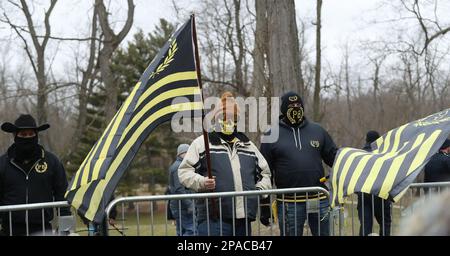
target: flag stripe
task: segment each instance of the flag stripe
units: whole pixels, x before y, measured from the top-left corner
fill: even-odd
[[[396,134],[392,137],[393,141],[393,145],[392,149],[389,150],[389,154],[385,154],[386,158],[383,162],[381,168],[377,177],[376,178],[372,188],[371,191],[372,194],[377,195],[380,193],[380,190],[383,185],[385,180],[387,177],[389,173],[390,167],[393,163],[393,162],[396,158],[401,152],[400,145],[400,141],[402,137],[402,134],[407,125],[406,125],[394,130],[392,134]],[[401,144],[402,148],[405,146]]]
[[[398,129],[390,132],[386,135],[385,145],[382,151],[382,156],[378,157],[370,171],[362,188],[362,191],[368,193],[373,193],[375,182],[380,175],[383,165],[391,159],[396,156],[398,148],[399,142],[392,141],[398,138],[397,134],[401,135],[402,129]],[[392,138],[392,134],[396,131],[396,136]],[[394,146],[391,150],[390,145]]]
[[[347,195],[350,195],[354,193],[355,189],[355,188],[360,177],[369,160],[371,159],[371,155],[367,155],[362,157],[354,171],[348,184]]]
[[[338,153],[332,173],[332,196],[333,194],[332,206],[344,203],[345,197],[356,192],[362,192],[378,196],[383,199],[388,199],[396,201],[403,195],[407,188],[415,179],[429,160],[439,149],[443,142],[450,135],[450,109],[441,112],[408,124],[402,126],[389,132],[370,146],[374,151],[364,154],[360,150],[346,149],[341,149]]]
[[[98,140],[91,151],[85,159],[77,172],[75,176],[74,182],[72,188],[69,190],[74,190],[78,188],[83,185],[86,185],[87,183],[83,184],[82,181],[82,177],[85,172],[89,172],[90,167],[92,163],[92,159],[98,149],[100,144],[102,144],[105,138],[109,133],[113,123],[114,123],[117,118],[118,114],[117,112],[113,119],[107,127],[101,138]]]
[[[338,198],[343,198],[344,196],[344,183],[346,179],[348,172],[349,171],[351,166],[354,162],[355,158],[362,156],[367,154],[367,152],[361,152],[363,151],[359,152],[355,152],[348,156],[343,167],[343,168],[340,173],[339,182]]]
[[[159,110],[172,105],[174,98],[170,97],[161,102],[160,102],[155,105],[144,112],[142,112],[143,116],[140,120],[135,123],[128,125],[124,132],[123,132],[121,136],[120,141],[116,149],[117,152],[121,152],[120,151],[126,142],[127,143],[131,136],[135,134],[140,126],[144,125],[148,125],[150,124],[146,121],[148,117],[152,115]],[[96,170],[96,175],[100,175],[100,177],[104,177],[104,176],[108,170],[109,165],[104,168]],[[188,95],[179,95],[188,98],[191,102],[195,102],[194,98],[198,94],[192,94]],[[184,91],[193,91],[186,87],[186,90],[180,90],[177,92]],[[155,102],[159,101],[163,97],[159,97]]]
[[[179,29],[160,51],[141,77],[140,82],[134,88],[123,105],[88,155],[75,176],[70,189],[67,193],[67,198],[81,216],[96,223],[102,223],[104,214],[104,209],[109,202],[120,179],[127,170],[142,144],[152,131],[160,124],[168,121],[177,114],[191,114],[186,116],[190,117],[201,116],[203,106],[198,81],[195,59],[191,19]]]
[[[412,162],[407,174],[407,176],[408,176],[419,167],[423,164],[431,149],[433,145],[438,138],[439,136],[442,132],[442,130],[437,130],[430,135],[427,140],[423,143],[418,151],[417,155]]]
[[[119,152],[109,168],[105,178],[105,180],[101,180],[97,186],[90,201],[90,205],[88,210],[86,213],[86,217],[90,218],[94,218],[95,213],[98,208],[106,184],[111,178],[117,170],[117,169],[131,148],[138,139],[145,129],[155,121],[165,115],[178,112],[195,109],[199,110],[203,108],[203,104],[199,103],[184,103],[170,106],[169,106],[160,110],[147,119],[139,128],[137,132],[133,134],[133,136]]]
[[[134,116],[130,123],[125,130],[121,137],[120,141],[119,142],[119,146],[123,141],[126,136],[133,127],[137,124],[141,125],[142,121],[141,118],[157,104],[164,101],[171,99],[173,100],[177,97],[181,97],[191,95],[200,95],[200,90],[197,85],[196,87],[189,87],[172,90],[161,94],[160,96],[155,98],[147,104],[146,104],[144,108]]]
[[[142,95],[139,100],[136,106],[136,108],[140,106],[151,94],[160,88],[168,84],[179,81],[188,80],[195,80],[197,79],[197,75],[196,71],[190,71],[186,72],[181,72],[169,75],[165,77],[158,81],[147,89]]]
[[[139,106],[136,106],[135,110],[133,112],[132,118],[129,120],[132,120],[142,109],[146,107],[148,103],[163,93],[171,90],[189,87],[198,87],[197,84],[197,80],[181,80],[179,81],[175,81],[171,83],[165,85],[161,87],[146,98],[145,98]]]
[[[398,155],[394,160],[392,164],[389,169],[389,172],[383,184],[383,188],[380,191],[379,195],[383,198],[387,198],[389,195],[389,191],[391,190],[394,183],[396,177],[398,176],[400,168],[404,165],[405,161],[405,159],[409,154],[415,150],[417,150],[418,146],[422,143],[424,138],[425,138],[424,134],[420,134],[416,139],[412,145],[411,148],[402,154]]]
[[[93,169],[86,173],[92,173],[92,180],[98,179],[98,173],[96,170],[100,169],[104,162],[107,158],[112,159],[114,152],[114,148],[118,141],[120,134],[118,131],[121,123],[127,122],[127,118],[123,118],[126,114],[131,112],[129,108],[134,108],[132,104],[137,96],[137,92],[141,86],[141,81],[135,87],[130,95],[127,99],[119,112],[117,120],[113,125],[110,132],[106,138],[106,140],[100,151]],[[87,183],[87,176],[86,181],[82,181],[83,183]]]
[[[152,109],[148,111],[142,116],[140,121],[134,125],[132,126],[123,139],[116,150],[117,150],[118,153],[124,146],[128,140],[132,137],[135,132],[137,132],[142,123],[145,123],[148,118],[155,113],[161,109],[175,104],[172,99],[168,99],[168,100],[159,103]],[[202,103],[198,101],[199,96],[194,94],[195,95],[187,95],[182,98],[184,98],[190,102],[193,102]],[[182,102],[178,102],[176,103],[181,103],[186,102],[184,101]]]
[[[349,148],[345,148],[341,150],[338,155],[334,165],[335,166],[337,167],[337,170],[340,170],[341,163],[343,159],[346,155],[352,151],[353,150]],[[340,173],[340,171],[336,171],[338,172],[332,172],[332,186],[336,188],[337,186],[338,180]],[[337,193],[333,193],[333,200],[331,201],[335,201],[337,197]]]

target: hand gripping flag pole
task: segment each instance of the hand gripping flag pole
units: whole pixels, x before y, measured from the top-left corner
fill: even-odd
[[[204,98],[202,80],[201,75],[200,60],[198,48],[198,44],[195,19],[195,14],[192,14],[191,17],[192,31],[194,47],[195,62],[197,74],[197,79],[198,85],[201,91],[201,95],[203,104],[204,106]],[[202,112],[202,127],[204,140],[205,152],[207,167],[208,178],[213,179],[212,173],[212,169],[210,153],[209,140],[208,133],[205,127],[204,123],[206,114],[205,115],[205,110],[203,107]],[[218,215],[216,206],[216,202],[215,198],[212,198],[212,214],[216,219]]]

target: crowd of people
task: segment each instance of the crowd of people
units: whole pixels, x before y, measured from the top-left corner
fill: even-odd
[[[237,124],[241,117],[240,110],[232,93],[227,92],[223,94],[218,105],[213,111],[215,128],[207,134],[209,150],[209,155],[205,150],[205,136],[200,136],[189,145],[183,144],[178,147],[176,159],[169,169],[168,194],[183,194],[201,192],[234,192],[291,188],[318,187],[329,189],[324,182],[327,176],[324,164],[332,168],[338,149],[329,133],[319,124],[313,122],[306,117],[304,102],[298,93],[290,92],[281,97],[281,117],[265,135],[270,135],[273,130],[280,131],[276,142],[262,141],[259,148],[242,132],[237,130]],[[330,203],[326,195],[320,193],[309,195],[305,194],[285,195],[276,198],[273,209],[269,198],[259,197],[228,197],[205,200],[172,200],[169,205],[169,210],[176,223],[177,236],[200,235],[249,236],[253,233],[251,223],[259,219],[265,225],[272,225],[276,214],[281,235],[294,236],[302,236],[306,221],[313,235],[330,236]],[[13,136],[14,142],[4,155],[0,156],[0,206],[59,201],[63,201],[68,183],[63,165],[57,157],[39,144],[39,133],[51,127],[47,124],[38,126],[32,115],[21,115],[13,124],[6,122],[1,127],[3,131]],[[45,231],[52,230],[53,211],[30,210],[1,215],[1,235],[25,235]],[[372,233],[374,216],[380,226],[380,235],[390,235],[391,225],[391,203],[375,196],[359,193],[357,206],[359,219],[361,224],[360,235],[366,236]],[[439,152],[431,160],[424,169],[426,182],[450,181],[450,141],[446,140]],[[371,144],[380,137],[379,132],[371,131],[367,133],[366,144],[363,149],[371,152]],[[60,216],[70,215],[70,209],[62,208]]]

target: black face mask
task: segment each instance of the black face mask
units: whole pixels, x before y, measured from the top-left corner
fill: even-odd
[[[38,151],[39,146],[38,145],[38,136],[37,136],[30,138],[21,138],[16,136],[14,140],[16,148],[15,147],[16,158],[20,160],[24,160],[31,159],[35,157]]]
[[[286,123],[292,126],[298,126],[302,124],[304,120],[304,109],[301,107],[295,107],[291,108],[288,108],[288,110],[286,114],[284,119]]]

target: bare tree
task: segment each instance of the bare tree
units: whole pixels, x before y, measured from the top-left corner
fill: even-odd
[[[272,93],[267,71],[269,70],[268,63],[266,56],[268,52],[268,28],[267,5],[267,0],[255,0],[256,19],[255,40],[255,44],[253,54],[253,94],[256,96],[260,96],[264,95],[268,97],[272,96]]]
[[[409,0],[400,0],[406,10],[414,15],[416,18],[424,35],[424,43],[422,48],[420,51],[420,56],[424,53],[433,41],[447,34],[450,30],[450,25],[443,26],[439,23],[439,19],[437,18],[438,2],[437,0],[433,0],[434,10],[434,14],[435,18],[434,20],[426,18],[423,14],[421,10],[423,6],[430,3],[429,1],[421,1],[419,4],[419,0],[413,0],[413,3]]]
[[[125,24],[118,34],[116,34],[111,26],[111,24],[108,20],[108,15],[109,15],[103,0],[96,0],[95,5],[101,30],[102,30],[104,38],[99,57],[99,63],[102,82],[104,83],[107,94],[105,106],[106,120],[111,120],[117,111],[118,99],[118,87],[116,86],[112,72],[111,66],[112,57],[114,52],[119,46],[129,32],[132,26],[134,18],[134,10],[135,8],[133,0],[127,0],[128,8],[127,18]]]
[[[270,81],[273,87],[273,96],[280,96],[287,91],[292,90],[296,91],[303,95],[304,87],[299,47],[298,28],[297,28],[295,4],[294,0],[286,0],[282,1],[274,0],[267,0],[268,31],[269,37],[268,57],[270,70]]]
[[[13,23],[5,12],[3,15],[5,19],[1,21],[8,23],[22,41],[24,45],[24,49],[27,55],[33,69],[33,71],[37,81],[37,119],[39,123],[43,123],[47,121],[47,93],[48,86],[47,82],[46,50],[51,34],[50,17],[58,0],[51,0],[49,6],[45,12],[44,21],[44,36],[40,36],[36,30],[36,25],[35,25],[27,3],[25,0],[20,0],[20,4],[13,1],[7,1],[12,5],[21,10],[26,20],[26,28]],[[33,50],[28,39],[28,36],[32,43]]]
[[[322,12],[322,4],[323,4],[322,0],[317,0],[317,5],[316,10],[317,14],[316,19],[316,55],[315,78],[315,85],[313,103],[313,120],[317,121],[319,122],[323,117],[320,112],[321,88],[321,77],[322,59],[321,52],[322,54],[321,44],[321,40],[322,18],[321,20]]]
[[[84,68],[76,56],[75,56],[77,76],[80,74],[82,80],[77,82],[78,110],[75,126],[71,141],[66,148],[64,156],[65,159],[69,159],[74,152],[78,149],[82,135],[88,130],[91,125],[87,123],[88,111],[88,98],[92,95],[99,71],[100,67],[98,65],[99,59],[99,55],[102,39],[100,35],[98,35],[98,24],[97,9],[95,5],[92,14],[91,33],[88,45],[88,58],[86,66]]]
[[[252,34],[248,33],[253,29],[254,21],[254,16],[250,14],[249,8],[245,8],[246,4],[243,0],[237,0],[229,1],[223,0],[214,2],[208,1],[201,1],[201,7],[202,11],[199,17],[199,22],[200,46],[205,65],[202,69],[206,88],[210,89],[212,94],[216,94],[226,90],[233,90],[238,94],[244,96],[249,96],[251,88],[251,70],[251,49],[253,41]]]

